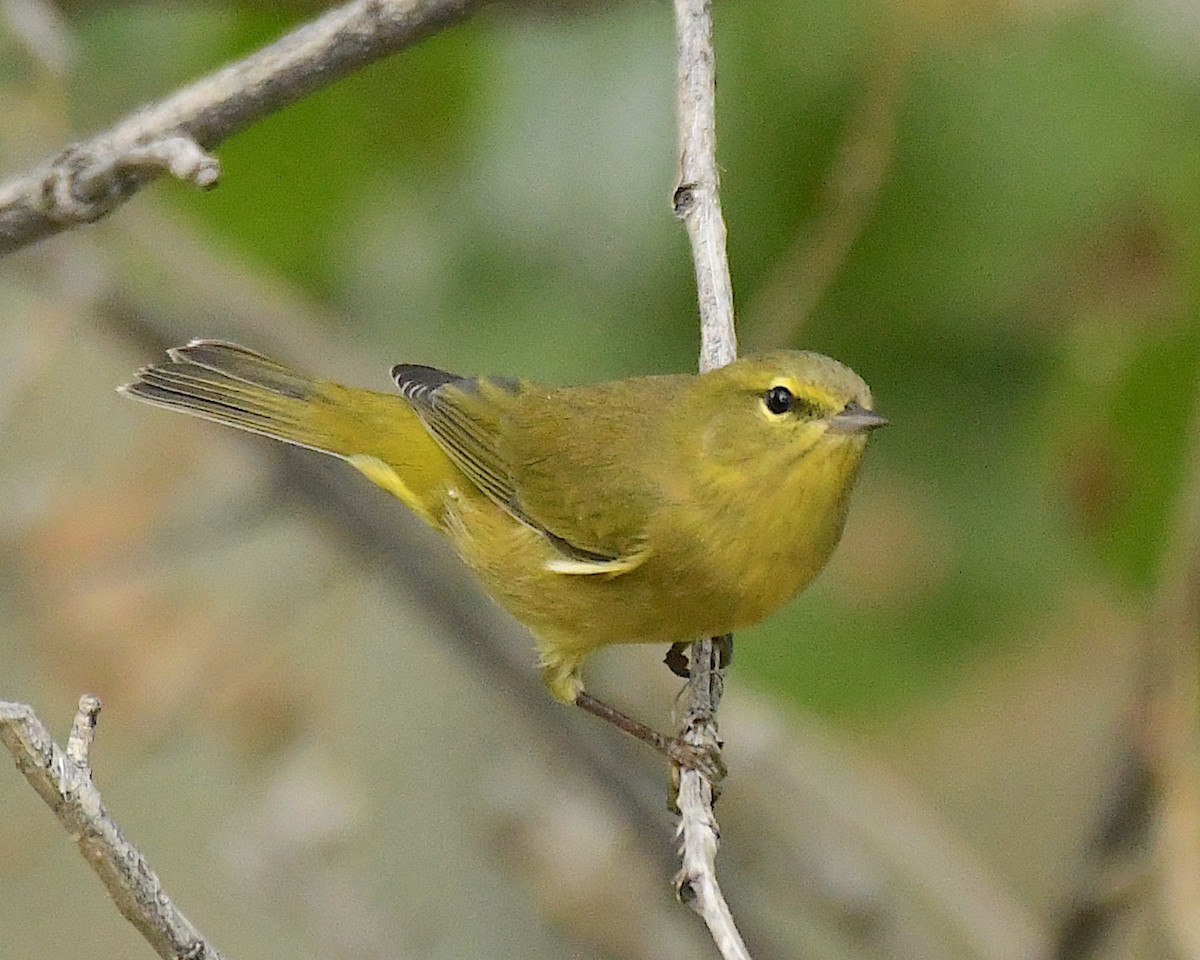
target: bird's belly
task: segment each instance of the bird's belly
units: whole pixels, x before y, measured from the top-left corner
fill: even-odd
[[[546,538],[488,502],[458,503],[447,528],[464,561],[475,571],[488,593],[534,633],[544,651],[581,656],[606,645],[625,643],[674,643],[728,632],[756,622],[781,602],[774,597],[750,596],[720,588],[704,570],[681,570],[653,553],[638,567],[618,575],[561,573],[547,567],[563,556]]]

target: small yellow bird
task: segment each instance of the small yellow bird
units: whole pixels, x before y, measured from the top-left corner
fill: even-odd
[[[492,596],[529,627],[537,638],[546,686],[557,700],[588,706],[579,671],[585,656],[603,646],[620,643],[675,644],[728,633],[757,623],[804,588],[824,566],[841,535],[853,484],[870,431],[888,422],[873,410],[871,391],[860,377],[828,356],[786,350],[747,358],[705,374],[650,376],[577,387],[551,388],[516,379],[459,377],[428,366],[397,365],[391,371],[399,396],[349,387],[309,376],[231,342],[197,340],[168,352],[170,363],[145,368],[120,391],[135,398],[343,458],[449,538]]]

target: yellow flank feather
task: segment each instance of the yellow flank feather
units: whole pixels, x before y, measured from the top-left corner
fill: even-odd
[[[849,495],[870,431],[887,422],[874,412],[870,391],[860,378],[840,363],[814,353],[783,351],[744,359],[707,374],[645,377],[580,387],[546,388],[522,381],[457,377],[434,368],[403,364],[392,369],[400,396],[350,388],[306,375],[239,346],[217,341],[197,341],[169,352],[170,363],[144,369],[122,392],[141,400],[339,456],[449,537],[492,596],[528,625],[537,637],[547,685],[555,698],[572,703],[581,692],[580,663],[593,650],[614,643],[676,643],[730,632],[758,622],[805,587],[825,564],[842,532]]]

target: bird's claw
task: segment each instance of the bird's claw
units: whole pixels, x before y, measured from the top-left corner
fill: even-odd
[[[668,742],[667,755],[680,769],[696,771],[706,778],[715,788],[727,775],[727,768],[720,754],[720,749],[716,745],[702,747],[691,744],[679,738],[674,738]]]
[[[667,753],[673,764],[671,768],[671,786],[667,803],[668,810],[678,816],[681,812],[678,801],[683,770],[696,771],[706,780],[711,789],[711,800],[714,805],[721,794],[721,782],[727,773],[727,769],[720,755],[719,748],[715,745],[700,747],[676,738],[669,742]]]

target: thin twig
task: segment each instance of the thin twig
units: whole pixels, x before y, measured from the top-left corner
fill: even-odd
[[[737,353],[732,287],[726,252],[726,230],[720,206],[715,123],[715,57],[712,41],[712,0],[675,0],[680,178],[673,197],[674,213],[686,224],[694,260],[701,325],[700,370],[706,372],[734,361]],[[720,832],[713,813],[714,785],[701,771],[681,770],[678,798],[683,866],[676,880],[677,893],[703,918],[725,960],[750,960],[718,885],[714,867]],[[718,766],[720,743],[715,715],[725,680],[717,642],[707,637],[694,644],[687,692],[688,712],[680,737],[689,745],[713,755]]]
[[[108,813],[92,777],[89,756],[101,703],[95,696],[82,696],[65,751],[58,746],[28,704],[0,700],[0,740],[9,750],[23,776],[53,810],[70,835],[75,838],[85,859],[96,871],[122,914],[131,922],[164,960],[222,960],[222,954],[189,922],[166,895],[159,880],[141,853],[128,841]]]
[[[208,151],[252,124],[344,76],[465,18],[484,0],[354,0],[327,13],[272,44],[127,117],[111,129],[84,142],[70,146],[33,171],[0,186],[0,256],[80,223],[96,221],[116,208],[147,183],[166,173],[206,188],[216,185],[220,166]]]
[[[677,105],[681,175],[673,197],[674,212],[687,227],[695,266],[701,324],[700,370],[705,371],[727,365],[737,357],[732,286],[726,254],[726,229],[719,201],[719,178],[716,155],[715,100],[715,58],[712,42],[711,0],[675,0],[677,59]]]

